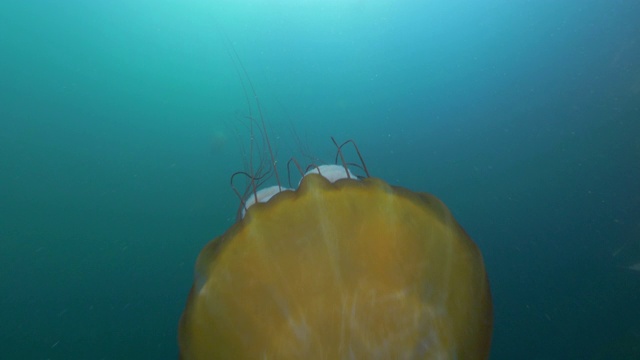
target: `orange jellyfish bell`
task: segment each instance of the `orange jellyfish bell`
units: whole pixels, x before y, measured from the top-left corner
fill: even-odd
[[[434,196],[388,185],[384,181],[373,178],[358,180],[348,178],[331,181],[318,174],[307,174],[302,180],[298,189],[279,192],[265,202],[251,206],[244,217],[224,234],[206,245],[198,257],[193,285],[179,327],[180,358],[185,359],[482,359],[488,358],[492,329],[492,307],[489,285],[480,251],[452,216],[446,206]]]

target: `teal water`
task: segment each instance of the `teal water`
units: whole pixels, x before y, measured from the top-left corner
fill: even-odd
[[[0,357],[6,359],[176,359],[177,323],[191,285],[194,262],[199,250],[233,223],[238,202],[229,185],[230,174],[243,168],[242,146],[249,137],[245,119],[250,109],[241,84],[253,83],[281,164],[291,156],[333,160],[334,149],[329,137],[356,139],[373,175],[414,190],[431,192],[442,198],[483,251],[494,295],[495,327],[491,359],[640,359],[640,271],[631,267],[640,261],[640,3],[635,1],[217,1],[34,1],[0,1]],[[238,58],[249,76],[238,72]]]

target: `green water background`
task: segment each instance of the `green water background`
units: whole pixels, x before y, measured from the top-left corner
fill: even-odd
[[[156,1],[9,1],[0,2],[0,350],[4,359],[176,359],[177,323],[191,285],[194,261],[202,246],[233,224],[238,202],[229,186],[230,173],[243,169],[242,144],[249,138],[245,120],[250,108],[241,86],[252,80],[280,162],[309,153],[330,162],[335,151],[329,137],[357,140],[373,175],[414,190],[431,192],[443,199],[484,252],[494,294],[495,326],[492,359],[629,359],[640,354],[640,272],[627,268],[640,261],[640,21],[640,3],[633,1]],[[238,72],[238,58],[249,76]],[[253,93],[248,96],[255,113]]]

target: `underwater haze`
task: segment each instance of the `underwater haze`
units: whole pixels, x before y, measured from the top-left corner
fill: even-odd
[[[430,192],[442,199],[483,252],[491,286],[495,311],[491,359],[640,359],[640,2],[632,0],[501,1],[411,0],[358,0],[28,1],[0,1],[0,359],[177,359],[177,324],[192,284],[195,259],[205,244],[234,224],[239,202],[229,184],[232,173],[246,169],[250,128],[246,117],[260,106],[279,165],[292,156],[334,162],[335,148],[330,139],[355,139],[373,176],[415,191]],[[286,178],[286,166],[280,165],[280,176]]]

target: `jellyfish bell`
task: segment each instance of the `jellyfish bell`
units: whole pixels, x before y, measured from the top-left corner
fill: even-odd
[[[203,249],[197,260],[194,284],[180,322],[179,339],[182,359],[281,358],[285,359],[358,358],[487,359],[492,329],[492,307],[488,281],[479,249],[458,224],[444,204],[434,196],[392,186],[379,179],[369,178],[358,180],[343,166],[318,168],[307,173],[296,190],[269,189],[261,201],[247,208],[246,216]]]

